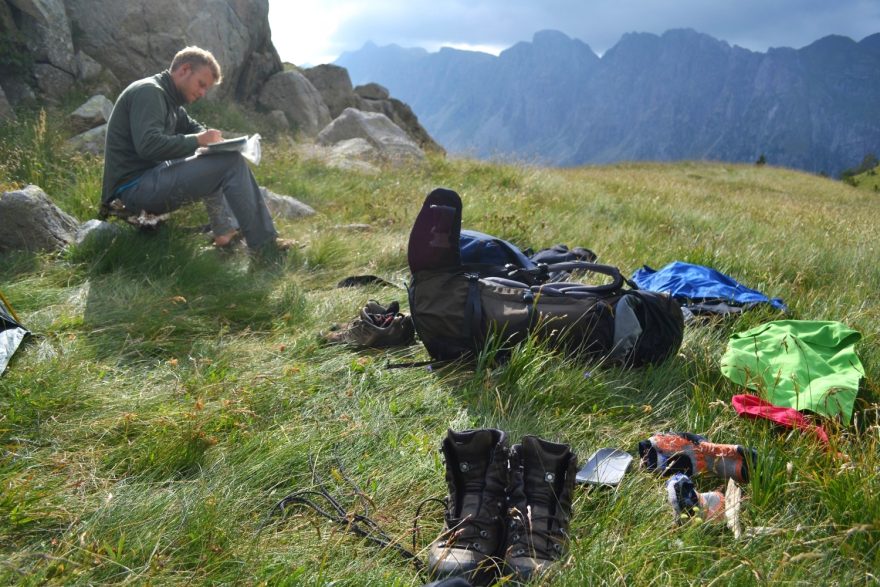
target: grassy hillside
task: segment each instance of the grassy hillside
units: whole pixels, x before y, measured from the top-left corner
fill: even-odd
[[[865,171],[853,177],[852,182],[857,188],[872,191],[880,197],[880,174],[880,165],[872,169]]]
[[[660,430],[685,430],[757,448],[760,458],[743,512],[744,526],[768,528],[762,535],[735,540],[729,532],[708,524],[674,527],[661,479],[633,470],[617,490],[577,489],[570,552],[553,584],[861,584],[875,582],[880,562],[880,428],[877,417],[880,358],[880,269],[878,262],[880,201],[875,194],[819,177],[777,168],[699,163],[622,165],[563,170],[432,159],[422,166],[369,176],[331,169],[278,146],[265,148],[263,165],[255,170],[261,184],[311,204],[319,213],[308,220],[280,224],[282,234],[301,242],[281,271],[252,270],[243,256],[220,257],[190,228],[205,221],[198,208],[175,214],[173,222],[154,235],[131,232],[54,255],[8,254],[0,259],[0,288],[37,336],[19,352],[0,381],[0,581],[7,584],[208,583],[318,585],[421,585],[426,579],[392,549],[379,549],[305,510],[269,517],[274,504],[293,490],[314,488],[310,464],[353,508],[365,502],[374,520],[409,549],[413,519],[420,501],[446,492],[437,447],[446,429],[490,426],[505,429],[514,441],[528,433],[570,443],[582,461],[597,447],[616,446],[635,452],[637,442]],[[421,346],[390,352],[362,352],[320,345],[317,335],[332,323],[351,319],[367,299],[407,301],[404,290],[379,286],[339,290],[333,286],[346,275],[372,273],[402,284],[407,277],[405,240],[425,193],[439,185],[458,190],[465,202],[464,224],[536,248],[560,242],[590,247],[628,274],[643,264],[659,267],[674,259],[709,265],[787,303],[796,319],[839,320],[864,334],[857,350],[867,370],[852,427],[827,424],[834,450],[826,452],[804,435],[737,418],[728,400],[741,390],[720,375],[719,362],[730,334],[776,317],[758,310],[733,321],[688,328],[680,354],[660,367],[629,371],[571,363],[533,347],[523,348],[504,366],[457,370],[385,369],[386,361],[425,359]],[[2,186],[37,180],[61,207],[83,219],[93,216],[98,198],[101,162],[56,151],[62,129],[30,122],[6,131],[0,166]],[[424,509],[417,549],[424,549],[443,524],[439,507]],[[346,490],[346,475],[364,491],[360,500]],[[351,223],[368,223],[372,231],[351,232]],[[704,492],[721,484],[701,478]]]

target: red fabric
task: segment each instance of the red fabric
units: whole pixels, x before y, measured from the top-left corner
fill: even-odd
[[[813,432],[823,443],[828,444],[829,440],[827,434],[822,427],[810,423],[802,413],[792,408],[775,406],[753,395],[744,394],[732,396],[732,403],[739,416],[754,418],[764,418],[789,428],[796,428]]]

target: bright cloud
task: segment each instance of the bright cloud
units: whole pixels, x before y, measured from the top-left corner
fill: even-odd
[[[287,0],[270,0],[270,22],[273,32],[273,41],[283,60],[306,66],[333,61],[344,51],[357,50],[369,40],[381,46],[394,43],[404,47],[421,47],[433,51],[446,46],[495,54],[521,41],[530,41],[535,31],[554,29],[587,43],[596,53],[603,53],[628,32],[647,32],[659,34],[674,28],[692,28],[733,44],[760,51],[779,46],[801,47],[829,34],[847,35],[856,40],[880,31],[880,3],[876,0],[665,0],[464,0],[314,0],[310,2]]]
[[[362,11],[366,9],[362,2],[295,2],[288,0],[271,0],[269,6],[269,19],[272,32],[272,40],[282,59],[300,65],[314,65],[333,62],[346,47],[337,42],[337,32],[344,23],[356,17]]]

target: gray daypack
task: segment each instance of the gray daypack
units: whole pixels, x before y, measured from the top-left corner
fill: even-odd
[[[683,322],[680,306],[667,295],[639,290],[625,279],[616,267],[584,262],[574,262],[527,270],[517,267],[496,267],[462,264],[459,239],[461,231],[462,205],[460,197],[454,191],[440,188],[429,193],[411,231],[408,247],[408,259],[412,277],[409,289],[409,306],[416,332],[434,360],[450,360],[477,356],[491,340],[503,352],[532,335],[552,347],[586,359],[603,359],[631,366],[662,362],[677,351],[682,342]],[[600,286],[571,282],[541,283],[541,276],[558,270],[579,270],[603,275],[611,281]]]

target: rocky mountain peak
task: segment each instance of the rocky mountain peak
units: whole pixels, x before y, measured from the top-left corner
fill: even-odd
[[[750,51],[691,29],[674,29],[661,34],[627,33],[599,59],[586,44],[557,31],[539,31],[530,42],[519,42],[497,57],[463,52],[432,53],[404,62],[389,51],[377,51],[369,61],[352,54],[337,62],[348,67],[353,80],[368,78],[382,84],[413,106],[429,132],[451,151],[490,157],[521,158],[562,165],[628,160],[714,159],[753,162],[763,153],[770,163],[835,174],[857,162],[880,143],[880,33],[856,42],[845,37],[829,36],[801,49],[775,48],[764,53]]]
[[[860,41],[859,44],[862,48],[875,51],[880,51],[880,33],[877,33],[867,36]]]

